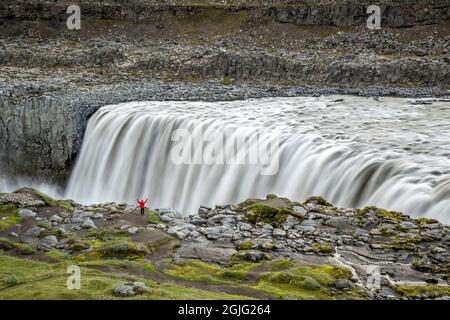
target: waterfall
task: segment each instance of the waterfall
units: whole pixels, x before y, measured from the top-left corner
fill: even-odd
[[[134,203],[137,198],[150,198],[150,207],[173,207],[185,213],[195,213],[199,206],[239,202],[251,197],[263,197],[271,193],[301,201],[312,195],[321,195],[336,206],[359,207],[374,205],[416,216],[435,217],[448,222],[450,215],[450,112],[444,104],[437,102],[432,105],[418,105],[399,98],[373,99],[347,96],[343,98],[332,97],[274,98],[224,102],[138,102],[102,107],[89,120],[82,147],[67,187],[65,196],[86,204],[112,201]],[[228,155],[242,156],[239,161],[228,161]],[[181,139],[181,133],[190,133]]]

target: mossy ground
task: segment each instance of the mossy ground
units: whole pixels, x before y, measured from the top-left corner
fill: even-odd
[[[157,212],[146,208],[145,211],[145,213],[148,217],[148,223],[153,224],[159,224],[164,222],[160,219],[160,218],[159,214]]]
[[[14,239],[0,238],[0,299],[113,299],[112,289],[117,285],[131,280],[145,282],[151,291],[133,299],[293,299],[363,299],[367,297],[364,291],[356,287],[348,290],[338,290],[335,286],[337,279],[351,279],[351,272],[346,269],[325,265],[318,266],[306,265],[290,260],[265,260],[255,263],[232,259],[226,267],[198,261],[179,261],[174,259],[174,250],[180,244],[168,235],[152,234],[141,228],[138,235],[132,235],[122,230],[118,225],[104,225],[94,230],[82,230],[78,233],[70,231],[65,235],[69,250],[65,251],[54,249],[48,252],[40,251]],[[266,200],[250,200],[241,204],[244,212],[249,212],[248,218],[256,218],[251,223],[262,222],[279,226],[292,211],[291,203],[284,199],[268,196]],[[431,285],[410,287],[403,286],[397,287],[397,294],[410,298],[439,297],[449,294],[448,288]],[[82,269],[82,290],[67,290],[67,266],[77,264]],[[16,206],[4,205],[0,207],[1,222],[9,221],[5,231],[19,221]],[[388,220],[401,220],[403,215],[372,207],[368,207],[359,211],[360,220],[366,214],[371,213]],[[388,244],[404,250],[406,245],[413,244],[424,240],[420,238],[407,239],[403,237]],[[312,246],[318,253],[327,254],[334,252],[333,245],[326,242],[318,242]],[[38,222],[37,225],[45,229],[40,236],[53,235],[62,238],[58,231],[48,223]],[[144,221],[162,223],[157,212],[146,210],[147,217],[138,217]],[[255,245],[251,239],[240,243],[239,253],[245,253]],[[61,212],[65,210],[59,201],[49,198],[45,200],[48,206],[56,206]],[[420,261],[415,261],[411,266],[416,269],[429,267]],[[429,219],[418,221],[420,224],[435,223]]]
[[[348,291],[340,291],[334,288],[334,284],[337,279],[351,279],[351,272],[346,269],[330,266],[306,266],[287,260],[275,260],[256,263],[248,263],[238,264],[228,267],[222,267],[208,264],[196,261],[187,261],[180,265],[173,265],[164,273],[175,278],[198,282],[203,282],[215,284],[220,284],[237,285],[270,294],[279,299],[361,299],[365,297],[364,293],[360,289],[355,289]]]
[[[113,290],[118,284],[130,281],[143,281],[151,290],[148,294],[138,295],[133,299],[249,299],[260,298],[265,295],[280,299],[356,299],[365,297],[357,290],[343,292],[333,288],[337,279],[349,279],[351,275],[348,270],[329,266],[306,266],[292,261],[284,260],[267,261],[256,263],[241,263],[225,267],[198,261],[187,261],[177,264],[173,262],[163,267],[155,265],[147,260],[128,260],[118,257],[112,258],[92,255],[89,260],[78,260],[69,254],[55,250],[45,253],[52,263],[10,256],[0,251],[0,299],[114,299]],[[66,285],[67,277],[67,267],[74,264],[81,268],[81,290],[69,290]],[[96,250],[110,245],[98,244]],[[211,284],[215,289],[211,291]],[[222,291],[222,287],[228,289]]]
[[[67,266],[72,263],[69,261],[52,264],[0,255],[0,299],[91,299],[95,300],[102,299],[117,299],[112,294],[114,286],[127,281],[142,281],[151,289],[150,293],[133,297],[133,299],[242,299],[247,297],[217,292],[211,292],[169,283],[158,283],[154,281],[134,276],[111,272],[106,272],[93,268],[81,266],[81,289],[67,290]],[[107,262],[100,262],[104,266]]]
[[[181,264],[172,264],[164,273],[169,276],[177,278],[180,278],[191,281],[201,281],[211,283],[232,283],[241,282],[245,280],[251,270],[258,268],[262,264],[254,263],[246,263],[238,264],[228,267],[222,267],[215,265],[209,264],[199,261],[187,261]]]
[[[33,190],[37,196],[38,195],[44,202],[50,206],[55,207],[59,207],[67,209],[72,209],[72,205],[70,202],[63,200],[56,200],[50,197],[44,193],[36,189],[33,189]]]
[[[444,296],[450,296],[450,287],[446,286],[428,285],[424,286],[400,286],[396,288],[396,292],[406,297],[413,298],[435,299]]]
[[[21,222],[22,220],[23,219],[16,215],[19,210],[19,208],[15,207],[16,206],[9,204],[5,204],[7,205],[0,205],[0,232],[3,231],[7,230],[12,227],[12,226]]]

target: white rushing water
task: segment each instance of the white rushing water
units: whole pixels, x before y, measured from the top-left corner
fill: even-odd
[[[321,195],[337,206],[360,207],[375,205],[413,215],[435,217],[448,222],[450,218],[450,107],[448,102],[443,101],[425,105],[414,105],[408,99],[390,98],[375,99],[346,96],[342,97],[333,96],[314,98],[272,98],[242,101],[224,102],[141,102],[102,107],[89,121],[81,151],[68,185],[65,196],[84,203],[115,201],[135,202],[137,197],[149,197],[151,207],[172,207],[187,213],[195,213],[199,206],[238,202],[250,197],[265,197],[269,192],[301,201],[312,195]],[[177,164],[173,157],[182,146],[186,151],[193,141],[172,141],[175,133],[184,128],[204,138],[202,146],[193,150],[195,164]],[[249,164],[248,158],[269,138],[273,137],[272,143],[279,141],[278,153],[269,154],[269,163],[274,165],[264,173],[259,163]],[[238,151],[247,156],[245,164],[233,163],[218,164],[205,158],[208,154],[217,155],[224,150],[226,155]],[[224,134],[227,130],[235,133],[234,138],[244,135],[249,139],[241,144],[238,138],[234,149],[222,141],[228,141]],[[280,168],[271,176],[274,168]]]

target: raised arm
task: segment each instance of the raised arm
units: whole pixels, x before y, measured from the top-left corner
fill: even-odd
[[[149,198],[147,198],[144,203],[147,203],[148,199]]]

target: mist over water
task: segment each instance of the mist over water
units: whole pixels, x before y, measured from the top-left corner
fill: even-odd
[[[62,187],[56,185],[50,184],[44,181],[39,181],[39,180],[22,177],[13,177],[7,176],[4,177],[0,176],[0,192],[13,192],[23,187],[35,188],[41,191],[54,198],[62,198],[64,195],[64,191]]]
[[[135,203],[137,197],[149,197],[151,207],[173,207],[185,213],[195,213],[199,206],[238,202],[250,197],[265,197],[269,192],[301,201],[312,195],[322,195],[336,206],[355,207],[374,205],[416,216],[436,217],[448,223],[450,216],[450,108],[448,102],[443,101],[425,105],[412,104],[408,99],[390,98],[377,99],[341,96],[312,98],[274,98],[227,102],[139,102],[103,107],[89,121],[82,148],[66,190],[65,197],[84,203],[94,203],[110,201]],[[275,175],[261,175],[261,166],[253,164],[177,164],[171,159],[175,148],[180,147],[171,138],[176,129],[183,129],[202,133],[208,140],[197,153],[203,154],[212,145],[217,145],[228,128],[241,129],[251,138],[260,134],[279,137],[278,170]],[[237,148],[248,156],[252,151],[252,145],[238,143]]]

